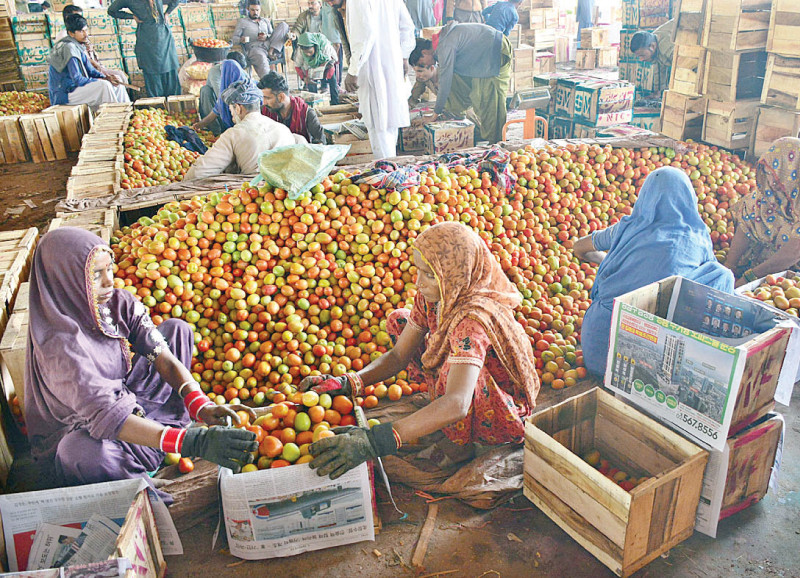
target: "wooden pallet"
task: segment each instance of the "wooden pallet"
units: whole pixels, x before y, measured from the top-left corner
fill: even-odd
[[[543,512],[606,566],[619,576],[628,576],[692,535],[708,453],[598,387],[555,406],[536,413],[526,422],[524,456],[524,494]],[[601,457],[632,476],[649,478],[628,492],[584,461],[580,456],[597,449]]]
[[[28,149],[30,151],[31,159],[34,163],[67,159],[67,150],[62,135],[57,115],[52,112],[44,113],[21,115],[19,118]]]
[[[81,140],[84,134],[88,132],[91,126],[91,115],[87,105],[82,104],[80,105],[57,105],[47,108],[42,112],[51,112],[56,114],[61,131],[63,141],[68,152],[78,152],[81,148]]]
[[[762,104],[776,106],[793,110],[800,110],[800,58],[788,58],[770,53],[768,59],[761,99]]]
[[[759,99],[753,99],[738,101],[731,103],[708,99],[702,138],[704,142],[731,150],[740,150],[749,148],[752,140],[755,119],[759,104]]]
[[[703,92],[709,99],[730,102],[746,99],[759,98],[762,92],[767,63],[767,53],[762,50],[757,51],[739,52],[709,50],[707,54],[706,73],[704,79],[704,88]]]
[[[109,243],[112,235],[118,227],[118,217],[116,209],[96,209],[75,213],[57,213],[56,218],[51,221],[48,232],[61,227],[75,227],[83,229],[93,233],[100,237],[107,243]]]
[[[778,54],[782,56],[800,58],[800,3],[795,0],[773,0],[767,43],[767,50],[772,53]]]
[[[25,162],[30,159],[21,125],[19,121],[19,116],[8,116],[4,117],[0,117],[0,162],[7,164],[11,164]]]
[[[755,124],[754,136],[751,150],[756,157],[762,156],[776,139],[788,136],[800,138],[800,110],[796,111],[775,107],[762,105],[759,109]]]
[[[674,49],[672,69],[670,83],[670,90],[691,96],[700,96],[703,91],[706,66],[706,48],[699,46],[676,45]]]
[[[692,140],[699,141],[702,135],[705,113],[707,106],[705,97],[699,96],[689,96],[673,91],[665,91],[663,95],[661,115],[661,133],[677,140]]]
[[[766,49],[770,18],[771,0],[709,0],[706,12],[703,33],[703,45],[707,48],[714,50],[724,50],[731,51],[761,49]]]

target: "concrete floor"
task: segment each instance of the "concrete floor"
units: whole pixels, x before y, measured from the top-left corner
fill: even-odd
[[[511,503],[491,511],[479,511],[454,500],[441,500],[435,531],[428,548],[422,575],[457,577],[503,577],[542,576],[565,578],[598,578],[614,575],[551,521],[525,498],[520,496]],[[777,492],[768,494],[760,503],[720,523],[717,540],[697,533],[635,575],[642,577],[696,577],[761,576],[800,577],[800,388],[796,388],[790,409],[779,405],[777,411],[786,417],[786,427],[783,460]],[[186,555],[167,558],[169,575],[202,578],[264,576],[305,577],[386,576],[411,576],[410,562],[427,510],[426,502],[404,486],[395,486],[395,496],[399,507],[409,514],[409,523],[393,523],[397,518],[383,491],[379,488],[378,499],[384,527],[375,540],[286,558],[260,561],[241,561],[220,548],[210,549],[214,525],[210,519],[181,534]]]

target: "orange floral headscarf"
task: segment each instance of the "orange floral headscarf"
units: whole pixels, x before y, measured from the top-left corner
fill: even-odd
[[[521,295],[508,279],[482,239],[465,225],[453,222],[445,222],[430,227],[417,238],[414,247],[435,274],[441,294],[438,329],[429,336],[426,350],[422,356],[422,363],[427,371],[435,371],[443,364],[450,352],[449,336],[462,320],[469,317],[482,325],[498,358],[514,383],[514,398],[526,400],[532,409],[540,387],[530,340],[519,323],[515,320],[513,311],[521,302]]]

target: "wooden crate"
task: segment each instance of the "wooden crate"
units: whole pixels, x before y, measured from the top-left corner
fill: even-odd
[[[88,132],[91,126],[91,115],[87,105],[83,104],[79,105],[57,105],[47,108],[42,112],[51,112],[56,114],[61,131],[63,141],[68,152],[76,152],[80,151],[81,145],[81,140],[84,134]]]
[[[515,48],[512,61],[512,70],[516,72],[519,71],[533,71],[535,64],[536,52],[534,47],[525,44],[521,44],[518,48]]]
[[[7,164],[11,164],[25,162],[30,159],[26,145],[23,131],[19,121],[19,116],[5,116],[0,118],[0,162]]]
[[[710,99],[730,102],[746,99],[759,98],[762,92],[767,63],[767,54],[764,50],[744,52],[739,52],[708,50],[703,94]]]
[[[19,118],[23,133],[25,137],[27,147],[30,152],[31,159],[34,163],[49,161],[67,159],[67,152],[57,115],[52,112],[47,113],[21,115]]]
[[[753,99],[738,101],[732,103],[713,100],[709,98],[707,102],[707,107],[703,130],[702,140],[710,144],[722,147],[731,150],[749,149],[753,133],[756,114],[760,103],[758,99]]]
[[[787,110],[781,108],[761,105],[755,123],[754,137],[751,149],[756,158],[762,156],[776,139],[788,136],[800,138],[800,111]]]
[[[661,133],[677,140],[693,140],[697,141],[701,139],[707,105],[705,96],[689,96],[673,91],[665,91],[663,94],[661,114]]]
[[[616,67],[618,64],[618,50],[615,46],[611,48],[599,49],[596,50],[596,64],[598,68],[607,68]]]
[[[0,342],[0,362],[2,366],[4,396],[9,399],[14,393],[19,400],[20,406],[24,413],[24,375],[26,362],[27,340],[29,318],[27,309],[12,313],[10,317]]]
[[[10,231],[0,233],[0,336],[2,336],[10,316],[14,308],[20,284],[27,280],[35,246],[38,239],[38,229],[32,228],[24,230]]]
[[[708,453],[680,436],[600,389],[596,388],[533,415],[526,424],[524,456],[524,494],[557,524],[599,560],[619,576],[628,576],[690,536],[693,531]],[[650,478],[628,492],[580,458],[591,450],[598,450],[603,458],[632,476]]]
[[[672,69],[669,88],[673,91],[692,96],[702,95],[706,66],[706,48],[698,46],[684,46],[676,45],[674,49]]]
[[[558,10],[551,8],[536,8],[530,10],[529,25],[529,29],[554,29],[558,28]]]
[[[167,109],[170,114],[198,114],[198,98],[193,95],[175,95],[167,97]]]
[[[771,0],[708,0],[708,7],[705,13],[705,20],[703,32],[703,45],[707,48],[714,50],[726,50],[731,51],[761,49],[766,49],[770,18]]]
[[[118,227],[118,217],[116,209],[94,209],[75,213],[57,213],[56,218],[51,221],[48,232],[61,227],[75,227],[83,229],[95,234],[102,238],[108,244],[114,232]]]
[[[800,58],[800,4],[795,0],[773,0],[767,43],[767,50],[772,53],[778,54],[782,56]]]
[[[588,70],[596,68],[597,64],[597,51],[593,49],[584,50],[583,48],[576,51],[575,68],[579,70]]]
[[[585,28],[581,29],[581,37],[580,44],[582,50],[591,49],[606,48],[610,46],[609,33],[609,28],[595,27],[593,28]]]
[[[152,108],[156,108],[167,109],[167,103],[165,97],[144,97],[136,100],[133,104],[133,109]]]
[[[773,54],[768,55],[767,68],[761,98],[762,104],[776,106],[793,110],[800,110],[800,58],[788,58]]]

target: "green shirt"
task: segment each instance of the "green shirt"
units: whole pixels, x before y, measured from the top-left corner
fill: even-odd
[[[161,74],[178,70],[179,66],[175,44],[170,27],[166,20],[165,15],[173,11],[179,5],[179,0],[168,0],[166,11],[162,0],[152,0],[152,9],[150,0],[116,0],[108,7],[108,14],[113,18],[130,20],[136,17],[141,21],[137,26],[135,52],[139,66],[144,73],[151,74]]]

